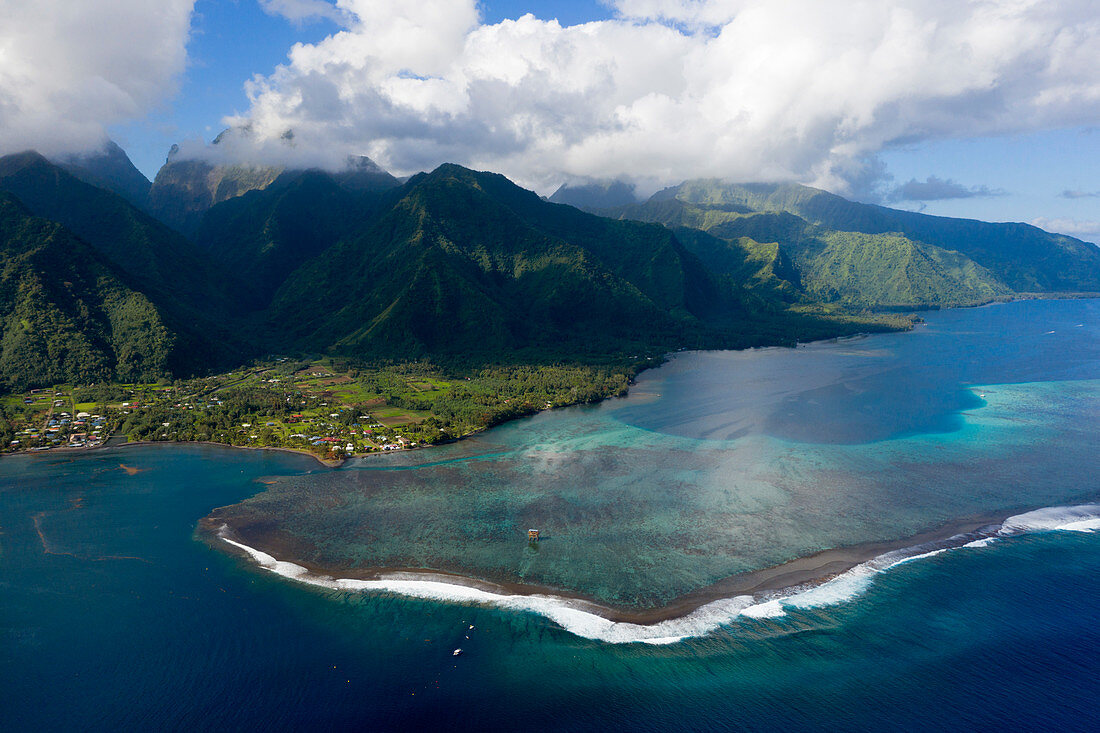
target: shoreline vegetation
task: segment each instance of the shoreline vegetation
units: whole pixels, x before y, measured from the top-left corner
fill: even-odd
[[[16,453],[91,450],[124,441],[128,444],[161,443],[207,443],[241,448],[281,450],[309,455],[326,467],[338,467],[347,458],[452,443],[509,421],[558,407],[595,403],[626,394],[640,372],[659,366],[686,347],[657,356],[642,354],[611,356],[591,362],[529,362],[475,366],[441,366],[425,360],[372,364],[341,357],[303,358],[271,357],[231,371],[205,377],[150,383],[104,383],[82,386],[63,384],[0,395],[0,456]],[[921,321],[919,309],[904,313],[871,313],[817,312],[816,316],[835,325],[831,332],[787,343],[765,343],[741,348],[782,348],[910,329]],[[1017,300],[1097,298],[1100,293],[1022,293],[964,307],[983,307]]]
[[[664,359],[646,357],[601,364],[526,364],[484,367],[454,374],[423,361],[365,367],[339,358],[264,361],[233,372],[191,380],[145,384],[61,385],[0,397],[0,436],[5,454],[87,450],[122,444],[208,443],[241,448],[285,450],[310,455],[326,466],[339,466],[345,458],[428,447],[464,438],[504,422],[555,407],[597,402],[624,393],[639,370]]]
[[[525,363],[446,368],[424,360],[371,365],[342,357],[303,358],[271,357],[233,371],[199,378],[151,383],[113,383],[85,386],[59,385],[0,395],[0,456],[21,453],[77,452],[121,445],[192,443],[289,452],[311,456],[325,467],[338,468],[347,458],[430,447],[462,440],[509,421],[554,408],[596,403],[626,394],[640,372],[659,366],[686,347],[659,355],[608,357],[596,363]],[[771,343],[741,348],[786,348],[906,330],[921,322],[920,313],[940,308],[928,308],[901,313],[816,313],[836,324],[836,333],[792,343]],[[962,307],[977,308],[1019,300],[1099,298],[1100,293],[1021,293]]]
[[[338,356],[315,358],[270,357],[232,371],[194,379],[140,383],[60,384],[0,395],[0,454],[88,450],[125,440],[128,444],[159,443],[209,443],[246,448],[280,449],[312,455],[325,466],[337,466],[350,457],[420,448],[453,442],[509,421],[553,408],[595,403],[626,394],[640,372],[660,365],[677,352],[697,348],[693,345],[655,355],[639,348],[638,353],[560,360],[530,358],[513,363],[440,365],[426,360],[373,364]],[[825,330],[812,332],[813,338],[788,342],[771,338],[743,348],[781,348],[883,332],[909,330],[918,317],[897,314],[819,314],[820,323],[832,324]]]

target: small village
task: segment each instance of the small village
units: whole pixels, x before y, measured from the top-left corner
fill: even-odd
[[[581,367],[488,369],[471,376],[444,378],[430,365],[407,364],[367,369],[328,359],[304,361],[281,357],[240,370],[203,378],[146,384],[58,385],[11,394],[0,399],[0,439],[4,453],[87,449],[130,442],[211,442],[251,448],[278,448],[306,452],[330,462],[367,454],[407,450],[452,440],[511,418],[562,405],[590,401],[625,391],[630,372]]]
[[[140,384],[77,388],[65,384],[6,398],[10,436],[3,447],[6,452],[94,448],[113,438],[115,442],[166,441],[211,441],[240,446],[288,448],[306,451],[325,459],[337,460],[366,453],[402,450],[440,441],[438,434],[425,435],[422,424],[430,415],[387,405],[382,397],[368,394],[348,375],[333,372],[331,365],[313,364],[291,374],[278,368],[284,361],[209,378],[170,384]],[[433,432],[449,438],[452,434],[432,420]]]
[[[106,415],[93,414],[85,410],[78,411],[71,401],[69,391],[31,390],[22,399],[23,404],[32,408],[48,404],[48,408],[39,414],[39,420],[32,419],[31,424],[18,430],[15,437],[7,441],[7,449],[11,451],[25,449],[38,451],[58,447],[82,448],[99,446],[106,440],[108,428]]]

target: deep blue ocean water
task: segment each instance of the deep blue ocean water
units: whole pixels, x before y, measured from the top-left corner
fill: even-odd
[[[0,460],[0,730],[271,729],[446,730],[792,730],[1095,729],[1100,668],[1100,532],[1031,531],[905,563],[875,576],[862,592],[838,603],[787,606],[782,616],[737,619],[705,635],[664,646],[601,643],[571,633],[539,614],[310,587],[261,571],[238,557],[214,551],[193,536],[197,521],[215,507],[239,502],[265,488],[255,481],[272,475],[293,486],[331,483],[333,474],[304,457],[203,446],[151,446],[62,455],[15,457]],[[1004,472],[1038,482],[1038,461],[1048,477],[1037,497],[1023,480],[1006,493],[984,489],[974,506],[1040,507],[1061,491],[1075,503],[1096,499],[1095,454],[1073,452],[1067,446],[1095,441],[1098,305],[1095,301],[1025,303],[929,315],[927,331],[865,339],[860,357],[880,347],[896,365],[863,371],[836,357],[843,344],[799,350],[820,363],[821,384],[783,385],[783,370],[791,356],[696,354],[642,379],[635,399],[608,406],[618,421],[670,441],[733,442],[761,435],[783,441],[782,461],[837,455],[855,472],[869,451],[908,471],[911,481],[886,487],[895,491],[937,474],[943,452],[958,460],[959,443],[996,437],[994,454],[1016,462]],[[1008,321],[1030,327],[1004,333],[1003,348],[982,351],[946,386],[941,375],[957,368],[959,357],[917,348],[937,332],[961,338]],[[716,384],[708,400],[699,385],[718,371],[708,360],[732,360],[759,372],[730,391],[728,382]],[[521,421],[484,437],[484,443],[447,449],[475,455],[526,429]],[[1082,330],[1059,343],[1056,359],[1036,345],[1052,323]],[[927,509],[898,498],[896,526]],[[568,410],[529,420],[536,432],[545,420],[577,420]],[[899,463],[899,445],[928,452]],[[400,461],[427,463],[435,458],[427,451]],[[891,385],[928,384],[896,396]],[[861,498],[887,490],[870,483]],[[679,409],[692,400],[709,408]]]

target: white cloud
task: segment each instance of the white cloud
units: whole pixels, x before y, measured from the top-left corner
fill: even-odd
[[[348,27],[319,43],[292,47],[287,64],[248,83],[251,109],[230,123],[251,125],[257,140],[272,140],[291,128],[299,150],[366,154],[400,174],[451,161],[499,171],[544,192],[569,179],[626,177],[651,186],[697,176],[813,182],[843,192],[876,169],[874,155],[890,145],[930,139],[1006,134],[1093,123],[1100,119],[1100,67],[1094,61],[1100,37],[1100,14],[1092,0],[617,0],[618,19],[567,27],[529,15],[492,25],[480,24],[474,0],[337,0]]]
[[[1051,218],[1042,217],[1031,220],[1031,224],[1047,231],[1068,235],[1094,243],[1100,244],[1100,221],[1074,219],[1070,218]]]
[[[77,0],[0,0],[0,154],[35,148],[49,155],[95,148],[105,140],[105,125],[140,117],[174,90],[174,80],[184,69],[193,0],[116,0],[106,3]]]
[[[931,201],[968,198],[1002,196],[1006,194],[1004,190],[991,188],[984,185],[968,187],[951,179],[942,179],[935,176],[929,176],[924,182],[913,179],[897,187],[890,193],[889,200],[894,201]]]
[[[258,0],[261,7],[267,14],[281,16],[295,23],[301,23],[312,20],[325,19],[340,22],[344,20],[344,16],[336,6],[325,0]]]

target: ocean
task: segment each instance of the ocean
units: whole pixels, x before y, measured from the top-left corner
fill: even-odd
[[[543,730],[783,730],[1091,729],[1100,687],[1100,480],[1096,477],[1100,372],[1100,302],[1096,301],[1030,301],[929,314],[917,331],[785,349],[684,354],[642,376],[627,399],[540,414],[445,448],[367,459],[331,471],[302,456],[199,445],[145,446],[0,459],[0,727],[6,730],[255,729],[330,728],[368,730],[537,728]],[[685,617],[647,624],[613,623],[550,592],[534,597],[444,585],[416,576],[384,580],[295,582],[289,559],[336,570],[394,567],[440,569],[509,584],[560,589],[611,609],[655,611],[700,588],[823,550],[882,543],[882,552],[829,582],[712,597]],[[897,551],[906,538],[968,517],[991,518],[976,535]],[[195,528],[205,516],[227,524],[241,543],[283,575],[264,570],[251,555]],[[532,548],[525,540],[527,526],[540,526],[547,539]]]

